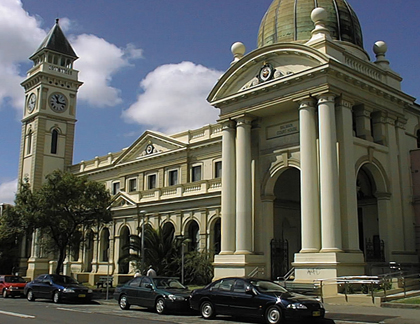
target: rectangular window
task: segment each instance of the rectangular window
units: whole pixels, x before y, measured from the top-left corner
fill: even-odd
[[[147,177],[147,189],[152,189],[156,188],[156,178],[157,180],[156,174],[152,174]]]
[[[202,179],[201,176],[201,166],[195,166],[193,167],[192,168],[192,176],[191,181],[193,182],[200,181]]]
[[[168,174],[168,184],[169,186],[173,186],[178,184],[178,170],[170,170]]]
[[[217,161],[216,163],[215,161],[214,167],[215,165],[214,178],[221,178],[222,174],[222,161]]]
[[[112,194],[115,195],[120,191],[120,182],[114,182],[112,185]]]
[[[129,179],[129,192],[132,192],[137,191],[137,179],[135,178],[131,178],[133,179]]]

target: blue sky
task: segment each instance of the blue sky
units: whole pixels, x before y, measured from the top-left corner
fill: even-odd
[[[272,0],[71,0],[1,0],[0,7],[0,202],[12,203],[16,189],[24,92],[20,85],[32,63],[27,59],[37,48],[58,17],[62,28],[80,59],[74,65],[80,72],[80,80],[84,82],[78,94],[77,116],[74,163],[121,150],[129,145],[147,129],[154,129],[168,134],[182,130],[198,127],[216,121],[218,112],[205,102],[207,95],[219,76],[228,68],[232,58],[230,47],[236,41],[244,42],[248,52],[255,49],[259,24]],[[420,0],[349,0],[362,25],[365,49],[373,60],[372,46],[376,40],[384,40],[388,46],[387,58],[393,69],[403,77],[403,91],[416,98],[420,98],[420,90],[418,78],[420,71],[420,21],[418,17],[420,10]]]

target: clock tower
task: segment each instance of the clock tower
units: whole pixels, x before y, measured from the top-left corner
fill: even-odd
[[[56,23],[39,47],[30,58],[33,62],[33,67],[27,72],[27,77],[21,84],[25,90],[25,104],[22,122],[22,132],[19,167],[19,181],[29,180],[32,189],[38,189],[44,181],[46,175],[57,169],[64,170],[72,164],[76,114],[77,91],[82,84],[78,79],[78,71],[73,68],[73,63],[78,58],[61,29],[57,18]]]

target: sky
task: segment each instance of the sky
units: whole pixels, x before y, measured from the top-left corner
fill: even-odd
[[[60,18],[60,25],[79,58],[75,63],[75,69],[79,70],[79,79],[84,83],[78,93],[76,134],[73,164],[118,151],[132,144],[144,131],[149,129],[169,134],[217,122],[218,111],[206,102],[207,95],[222,73],[228,69],[233,58],[230,49],[232,44],[239,41],[245,44],[247,53],[256,49],[258,25],[273,0],[0,0],[0,203],[13,203],[16,190],[24,99],[24,91],[20,85],[32,64],[28,58],[33,54],[54,24],[56,18]],[[372,46],[378,40],[385,41],[389,47],[385,57],[390,61],[391,68],[403,77],[402,90],[415,98],[420,98],[420,88],[418,78],[420,71],[420,18],[420,0],[348,0],[359,17],[363,32],[365,50],[374,61]]]

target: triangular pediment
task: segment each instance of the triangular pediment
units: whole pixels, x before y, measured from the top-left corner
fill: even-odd
[[[131,206],[136,206],[136,202],[135,202],[131,199],[125,195],[121,192],[118,192],[112,199],[110,206],[110,208],[114,208],[112,209],[119,208],[125,208]]]
[[[186,144],[161,133],[152,131],[146,131],[143,135],[138,138],[131,146],[124,150],[124,154],[123,152],[114,163],[117,164],[125,163],[138,160],[143,158],[147,158],[172,151],[174,151],[185,148]]]
[[[282,82],[315,68],[328,62],[329,58],[322,53],[307,46],[299,44],[288,44],[282,43],[260,48],[248,54],[231,66],[219,80],[209,95],[207,100],[211,103],[236,96],[241,95],[247,91],[260,88],[275,82]]]

